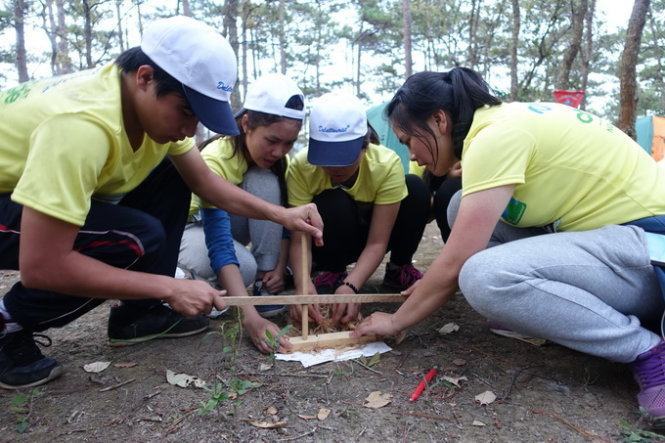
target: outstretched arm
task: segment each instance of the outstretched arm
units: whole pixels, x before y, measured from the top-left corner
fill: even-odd
[[[514,185],[508,185],[477,192],[466,196],[462,199],[456,220],[453,226],[451,235],[438,256],[415,288],[410,296],[394,314],[375,313],[363,321],[352,334],[358,336],[370,334],[393,335],[423,320],[448,301],[457,289],[457,281],[461,268],[468,258],[486,247],[500,217],[513,193]]]
[[[249,193],[221,178],[210,170],[203,160],[200,153],[197,149],[192,149],[186,153],[178,156],[172,156],[171,159],[190,189],[202,199],[219,208],[232,213],[255,219],[267,219],[283,225],[291,230],[301,231],[313,236],[317,244],[322,244],[322,238],[323,222],[314,204],[309,204],[292,208],[287,208],[269,203]]]

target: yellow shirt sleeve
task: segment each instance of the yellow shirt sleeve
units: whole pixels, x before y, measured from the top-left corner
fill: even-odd
[[[95,189],[110,149],[109,134],[96,124],[77,116],[62,114],[45,121],[33,131],[30,140],[30,148],[24,171],[12,195],[13,201],[63,221],[80,226],[84,224],[90,205],[91,197]]]
[[[494,126],[482,130],[471,140],[469,145],[464,151],[462,159],[462,171],[463,195],[510,184],[525,184],[526,169],[535,148],[535,142],[530,134],[517,128],[510,128]]]
[[[168,155],[178,156],[184,154],[188,152],[195,147],[195,140],[192,138],[187,138],[184,140],[179,142],[171,143],[168,149]]]
[[[288,204],[291,206],[297,206],[309,203],[311,202],[314,196],[309,189],[306,169],[309,164],[305,162],[303,153],[301,152],[291,161],[287,172],[286,179],[288,199]]]
[[[408,195],[404,173],[404,171],[400,159],[396,155],[391,157],[385,164],[381,165],[386,168],[385,172],[386,174],[382,183],[378,185],[377,193],[374,203],[377,204],[389,204],[398,203]]]

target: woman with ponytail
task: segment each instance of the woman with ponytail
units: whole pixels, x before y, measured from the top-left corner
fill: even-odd
[[[407,291],[410,296],[395,314],[375,313],[358,326],[354,334],[394,335],[424,319],[446,303],[459,287],[470,305],[484,316],[521,333],[540,337],[581,352],[629,364],[640,386],[638,401],[641,411],[661,425],[665,422],[665,342],[657,332],[665,304],[663,300],[665,249],[665,173],[631,138],[609,123],[589,113],[554,103],[499,103],[480,76],[469,69],[457,68],[445,73],[424,72],[411,76],[395,95],[386,110],[397,137],[410,148],[411,156],[436,176],[444,175],[457,161],[461,161],[462,189],[453,199],[447,213],[453,228],[449,240],[422,279]]]

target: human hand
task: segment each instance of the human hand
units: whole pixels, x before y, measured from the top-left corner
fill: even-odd
[[[268,271],[263,275],[262,280],[264,288],[266,288],[268,292],[272,294],[276,294],[281,292],[285,289],[284,272],[284,268],[275,268],[274,270]]]
[[[365,335],[392,336],[396,335],[400,332],[393,323],[394,315],[381,312],[375,312],[363,320],[360,324],[356,326],[355,330],[351,332],[351,337],[360,337]]]
[[[333,305],[332,316],[332,320],[334,324],[346,324],[354,320],[358,317],[360,305],[356,303],[349,303],[347,304],[337,304]],[[343,294],[354,295],[355,293],[348,285],[341,285],[336,289],[335,294]]]
[[[462,175],[462,170],[461,161],[456,161],[453,165],[449,170],[447,174],[450,177],[461,177]]]
[[[172,295],[164,300],[168,303],[171,308],[183,315],[187,317],[192,317],[197,315],[210,313],[213,306],[219,310],[223,310],[225,304],[223,298],[227,291],[223,290],[217,290],[210,286],[207,282],[196,280],[171,279],[173,286]]]
[[[300,231],[305,233],[311,235],[316,246],[323,246],[323,221],[314,202],[309,204],[285,209],[281,218],[276,221],[293,231]]]
[[[262,352],[268,354],[275,352],[286,352],[290,351],[292,346],[289,341],[288,337],[283,336],[279,337],[278,345],[279,345],[278,349],[274,349],[269,341],[267,332],[269,332],[272,337],[278,337],[280,333],[278,326],[271,322],[257,315],[256,317],[245,321],[244,325],[254,345]]]

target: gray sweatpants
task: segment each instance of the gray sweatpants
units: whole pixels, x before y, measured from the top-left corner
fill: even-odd
[[[273,222],[261,220],[256,220],[230,214],[232,234],[234,241],[234,247],[245,286],[252,284],[256,277],[257,271],[269,271],[275,268],[279,258],[282,235],[282,226]],[[194,222],[187,225],[184,232],[180,248],[178,267],[191,272],[198,278],[216,282],[217,277],[211,268],[202,223]],[[274,204],[281,204],[280,199],[281,195],[278,179],[271,171],[258,168],[250,168],[245,175],[241,187],[248,192],[262,199]],[[245,247],[251,243],[250,250]]]
[[[464,264],[459,277],[460,289],[471,306],[482,315],[521,333],[543,338],[578,351],[620,362],[630,362],[660,342],[662,338],[641,324],[658,326],[665,306],[653,268],[650,262],[643,230],[637,227],[611,225],[590,231],[550,233],[541,228],[519,229],[499,221],[487,248],[474,255]],[[448,209],[449,221],[452,227],[462,195],[459,191],[453,198]]]

